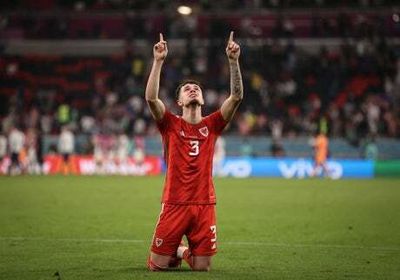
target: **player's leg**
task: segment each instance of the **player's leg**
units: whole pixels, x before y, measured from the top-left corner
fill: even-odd
[[[67,174],[71,174],[72,168],[71,154],[69,153],[67,154],[66,163],[66,172]]]
[[[198,211],[194,225],[187,235],[189,243],[189,247],[187,250],[183,250],[183,258],[190,266],[194,271],[209,271],[211,268],[211,264],[212,256],[217,253],[217,243],[216,245],[217,237],[216,219],[215,210],[215,205],[193,205],[192,207]],[[178,256],[179,258],[179,251]]]
[[[18,153],[12,152],[11,155],[11,163],[9,167],[8,174],[11,175],[15,175],[16,173],[16,169],[18,166],[19,162],[18,157]]]
[[[62,157],[60,167],[60,173],[64,175],[66,175],[66,163],[67,165],[66,160],[67,156],[66,153],[64,153],[60,156]]]
[[[182,237],[190,221],[190,217],[184,212],[187,212],[187,206],[173,205],[163,204],[153,237],[150,255],[148,261],[148,268],[153,271],[161,271],[180,266],[181,260],[176,257],[177,250],[181,243]]]
[[[193,264],[192,269],[196,271],[210,271],[211,267],[211,262],[212,256],[194,256],[193,259]]]
[[[150,252],[150,256],[149,256],[147,265],[150,271],[159,271],[168,270],[170,261],[171,261],[172,257],[172,256],[167,255],[163,255],[157,254],[153,252]]]
[[[321,166],[321,162],[319,158],[316,158],[314,162],[314,166],[311,177],[314,177],[319,176],[321,171],[320,172]]]
[[[189,265],[192,270],[197,271],[209,271],[211,267],[211,260],[212,256],[193,256],[192,253],[189,248],[183,245],[179,247],[177,253],[177,257],[184,260]]]
[[[325,160],[322,164],[323,171],[323,175],[326,177],[330,177],[330,173],[328,168],[327,163]]]

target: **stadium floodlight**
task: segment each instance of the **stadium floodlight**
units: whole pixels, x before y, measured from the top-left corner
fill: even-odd
[[[192,12],[192,8],[188,6],[187,6],[182,5],[178,7],[177,10],[179,14],[184,15],[190,15]]]

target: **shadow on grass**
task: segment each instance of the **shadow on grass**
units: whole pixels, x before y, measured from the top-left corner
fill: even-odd
[[[147,267],[146,266],[136,265],[137,266],[122,267],[111,269],[92,269],[97,272],[110,273],[110,272],[117,273],[126,274],[147,273],[151,274],[156,272],[149,271]],[[184,267],[180,267],[182,268],[171,269],[166,271],[160,272],[158,273],[182,273],[193,272],[190,268]]]

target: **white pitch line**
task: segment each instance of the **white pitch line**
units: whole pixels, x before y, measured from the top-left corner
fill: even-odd
[[[145,241],[146,240],[122,239],[89,239],[69,238],[55,238],[35,237],[0,237],[0,240],[4,240],[25,241],[56,241],[77,242],[90,242],[111,243],[144,243]]]
[[[347,245],[324,244],[293,244],[279,243],[257,242],[256,242],[231,241],[233,242],[224,242],[222,243],[226,245],[249,246],[260,246],[277,247],[300,248],[307,248],[307,247],[311,248],[315,247],[316,248],[324,248],[345,249],[366,249],[375,250],[396,251],[400,251],[400,247],[395,247],[373,246],[369,246]]]
[[[400,247],[371,246],[346,245],[324,244],[298,244],[278,243],[258,242],[236,241],[228,241],[224,242],[218,242],[223,245],[240,246],[259,246],[276,247],[299,248],[317,248],[340,249],[361,249],[387,251],[400,251]],[[144,243],[149,241],[137,239],[90,239],[68,238],[56,238],[34,237],[0,237],[0,240],[8,241],[39,241],[62,242],[88,242],[111,243]]]

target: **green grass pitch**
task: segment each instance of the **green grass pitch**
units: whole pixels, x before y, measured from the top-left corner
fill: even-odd
[[[325,180],[319,179],[297,180],[271,179],[216,179],[219,253],[213,259],[212,271],[208,273],[193,273],[184,264],[180,272],[152,273],[147,271],[145,264],[152,235],[159,212],[163,177],[65,177],[61,176],[37,177],[22,176],[18,177],[0,177],[0,279],[86,279],[308,279],[400,279],[400,180],[392,179],[357,180]]]

